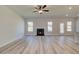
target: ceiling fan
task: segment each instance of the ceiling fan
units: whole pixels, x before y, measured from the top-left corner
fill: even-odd
[[[44,12],[49,12],[49,10],[48,9],[44,9],[48,6],[46,5],[36,5],[34,8],[36,9],[32,12],[37,12],[41,14]]]

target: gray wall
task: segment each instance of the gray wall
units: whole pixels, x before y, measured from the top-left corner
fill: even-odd
[[[46,18],[39,17],[41,18],[37,17],[38,18],[32,17],[34,18],[28,18],[24,20],[25,24],[25,33],[24,31],[25,35],[36,35],[36,29],[39,28],[44,28],[45,30],[45,35],[60,35],[60,31],[59,33],[60,29],[59,27],[61,22],[63,22],[65,25],[65,31],[64,35],[73,35],[75,30],[74,29],[74,18],[54,18],[44,17]],[[27,29],[27,22],[29,21],[33,21],[34,25],[34,32],[28,32]],[[67,23],[66,25],[67,21],[69,21],[70,19],[73,23],[72,22],[72,27],[73,31],[72,32],[68,32],[66,31],[67,25],[66,27]],[[47,23],[48,21],[52,21],[53,23],[53,32],[48,32],[47,27]]]
[[[0,6],[0,47],[5,45],[15,40],[22,38],[22,37],[24,34],[24,20],[15,13],[5,6]]]

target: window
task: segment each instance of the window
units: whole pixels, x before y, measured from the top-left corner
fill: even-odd
[[[48,22],[48,32],[52,32],[52,22]]]
[[[64,23],[60,23],[60,33],[64,33]]]
[[[33,32],[33,22],[29,22],[27,23],[28,25],[28,32]]]
[[[67,31],[72,31],[72,23],[73,22],[69,21],[67,23]]]

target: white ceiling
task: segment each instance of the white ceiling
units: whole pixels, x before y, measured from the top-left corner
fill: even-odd
[[[33,13],[34,7],[33,5],[8,5],[10,6],[6,6],[15,12],[19,15],[24,18],[33,17],[37,17],[42,16],[42,17],[46,16],[47,18],[47,16],[56,17],[78,17],[79,15],[79,6],[77,5],[70,5],[72,6],[68,5],[70,6],[66,5],[47,5],[46,9],[49,9],[49,11],[50,12],[41,14],[37,13]],[[72,7],[71,11],[70,9],[69,11],[69,7]],[[65,15],[68,14],[68,16]]]

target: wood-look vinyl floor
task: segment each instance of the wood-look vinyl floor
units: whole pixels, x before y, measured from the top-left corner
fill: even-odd
[[[74,37],[72,36],[26,36],[18,42],[10,46],[6,49],[4,49],[4,50],[0,52],[2,54],[78,54],[79,52],[79,44],[75,43],[74,41]]]

